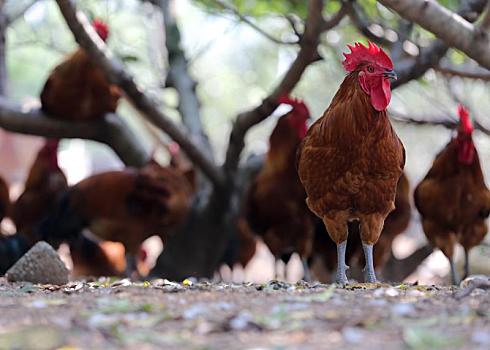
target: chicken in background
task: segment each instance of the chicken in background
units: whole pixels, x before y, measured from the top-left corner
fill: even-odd
[[[381,274],[384,267],[391,255],[393,242],[395,238],[406,230],[410,222],[411,215],[410,194],[409,181],[403,172],[397,184],[395,203],[395,208],[386,218],[382,233],[374,249],[373,256],[374,267],[377,273]],[[315,229],[315,234],[312,257],[310,260],[310,266],[314,266],[317,259],[321,265],[314,270],[319,271],[320,276],[316,276],[322,282],[331,282],[330,276],[335,270],[337,265],[336,256],[336,244],[329,238],[322,221],[318,219]],[[347,242],[346,257],[346,262],[351,265],[354,264],[359,267],[364,266],[365,262],[363,254],[362,243],[360,237],[359,226],[357,222],[350,222],[348,225],[349,234]]]
[[[67,187],[67,183],[66,178],[58,165],[57,153],[59,140],[53,139],[48,139],[40,149],[29,171],[24,190],[11,207],[10,215],[16,227],[17,233],[7,237],[3,237],[0,241],[0,249],[2,257],[0,272],[5,273],[7,269],[15,263],[33,245],[41,239],[35,233],[34,227],[41,222],[50,211],[54,209],[58,198]]]
[[[59,140],[53,139],[48,139],[40,150],[29,171],[25,186],[24,191],[15,202],[12,209],[12,219],[16,226],[17,234],[6,238],[0,243],[0,247],[10,258],[2,264],[7,268],[17,261],[30,247],[43,238],[37,234],[36,228],[56,207],[58,201],[68,188],[67,180],[58,163],[58,154]],[[118,268],[124,261],[124,253],[118,257],[99,244],[82,235],[76,242],[70,242],[70,251],[74,265],[73,275],[77,275],[78,271],[83,271],[86,276],[105,276],[120,275],[124,272]]]
[[[41,222],[47,214],[54,210],[58,200],[61,195],[68,187],[67,180],[58,163],[58,154],[59,140],[55,139],[48,139],[40,150],[29,171],[24,190],[12,206],[12,219],[16,227],[17,231],[24,235],[32,245],[39,241],[40,237],[35,236],[33,228]]]
[[[44,86],[40,96],[42,108],[48,115],[56,118],[73,121],[91,121],[102,117],[106,114],[115,112],[121,93],[118,87],[110,83],[101,69],[92,60],[84,49],[80,48],[68,57],[51,72]],[[109,34],[108,26],[99,20],[93,20],[93,27],[102,40],[107,41]]]
[[[343,65],[348,74],[322,117],[311,126],[298,151],[298,168],[299,176],[308,196],[307,201],[308,206],[324,223],[328,233],[337,246],[337,272],[336,281],[341,285],[347,284],[345,255],[348,235],[348,222],[359,221],[360,236],[366,261],[365,278],[366,282],[376,282],[373,258],[373,248],[381,234],[386,217],[395,207],[395,197],[397,184],[404,168],[405,158],[404,147],[393,129],[386,112],[391,96],[390,79],[396,78],[391,58],[381,49],[370,42],[368,48],[357,42],[354,46],[349,46],[351,53],[344,53],[345,59]]]
[[[236,224],[236,231],[232,233],[220,263],[222,265],[224,264],[229,267],[232,271],[237,264],[245,269],[255,255],[257,242],[256,235],[250,228],[247,222],[244,218],[239,218]]]
[[[479,159],[478,153],[472,139],[473,127],[467,110],[460,104],[458,111],[460,120],[456,135],[436,157],[429,172],[417,187],[414,194],[415,204],[422,217],[422,225],[425,233],[430,243],[441,250],[450,261],[452,283],[456,284],[459,280],[454,261],[454,247],[458,242],[463,246],[465,254],[464,277],[469,275],[469,250],[482,242],[487,232],[486,220],[490,213],[490,192],[486,186]]]
[[[287,97],[281,97],[278,102],[292,106],[292,110],[280,118],[271,134],[269,142],[270,146],[263,167],[252,183],[247,195],[244,211],[247,222],[251,229],[261,237],[277,261],[281,259],[286,265],[294,252],[298,253],[303,263],[305,279],[310,279],[307,264],[307,259],[311,252],[314,226],[313,222],[314,217],[308,209],[305,202],[306,194],[299,180],[295,165],[296,151],[298,146],[307,132],[307,121],[310,116],[307,106],[301,101]]]
[[[162,237],[185,220],[192,198],[191,186],[181,173],[169,167],[163,167],[152,161],[142,169],[134,169],[128,168],[121,171],[112,171],[94,175],[71,187],[65,194],[58,204],[57,208],[43,224],[38,229],[40,233],[49,243],[56,244],[63,241],[73,242],[77,240],[84,228],[88,228],[95,237],[105,241],[120,242],[124,245],[126,258],[126,272],[128,276],[138,277],[137,262],[141,244],[148,237],[155,235]]]

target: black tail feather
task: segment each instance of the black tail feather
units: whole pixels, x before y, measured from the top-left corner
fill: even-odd
[[[73,188],[64,192],[60,197],[54,210],[45,217],[39,224],[34,227],[34,234],[37,236],[39,240],[43,240],[56,247],[63,242],[69,242],[77,238],[81,233],[86,224],[82,218],[75,212],[71,205],[71,197],[73,194]]]

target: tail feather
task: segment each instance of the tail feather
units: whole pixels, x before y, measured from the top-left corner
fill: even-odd
[[[61,243],[65,241],[70,241],[76,239],[82,232],[83,228],[87,226],[86,222],[80,217],[72,207],[71,203],[71,199],[74,193],[73,188],[64,192],[60,197],[54,210],[37,225],[32,229],[39,240],[44,240],[56,247]]]

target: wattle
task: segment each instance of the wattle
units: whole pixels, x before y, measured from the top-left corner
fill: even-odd
[[[371,103],[374,109],[381,111],[385,110],[390,102],[391,98],[391,88],[389,79],[382,77],[380,77],[375,80],[374,79],[370,85],[370,91],[369,95],[371,96]]]

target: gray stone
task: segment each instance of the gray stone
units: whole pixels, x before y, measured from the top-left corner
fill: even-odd
[[[6,278],[11,282],[27,282],[43,284],[47,284],[62,285],[68,283],[68,279],[69,271],[61,260],[57,252],[48,243],[41,241],[36,244],[20,259],[7,271]]]

